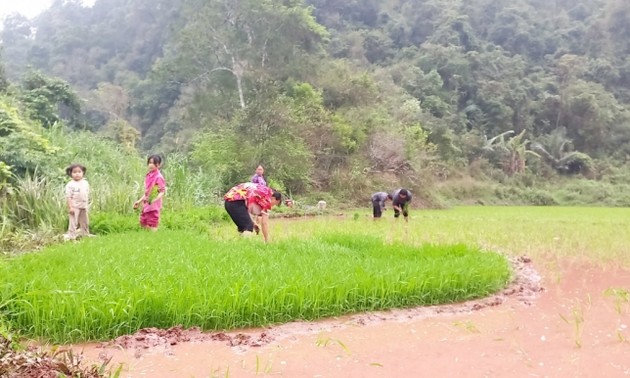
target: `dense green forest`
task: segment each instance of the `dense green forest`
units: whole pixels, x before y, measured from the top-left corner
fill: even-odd
[[[0,97],[0,181],[6,190],[17,179],[62,159],[49,157],[61,150],[51,142],[50,132],[94,135],[96,143],[111,143],[122,154],[149,153],[175,154],[195,171],[211,177],[215,185],[206,191],[217,194],[233,183],[245,180],[260,162],[275,186],[295,194],[323,193],[362,204],[371,192],[405,185],[420,193],[420,205],[432,206],[453,200],[482,202],[494,198],[509,203],[591,203],[629,206],[630,170],[626,167],[630,146],[630,2],[622,0],[184,0],[96,0],[94,7],[83,7],[79,1],[55,0],[50,8],[31,20],[16,14],[4,19],[2,34]]]

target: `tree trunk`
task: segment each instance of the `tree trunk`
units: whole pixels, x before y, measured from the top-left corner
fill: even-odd
[[[241,109],[245,109],[246,106],[244,98],[244,93],[242,83],[242,76],[244,72],[244,65],[241,61],[237,61],[233,55],[231,58],[232,59],[233,73],[236,79],[239,98]]]

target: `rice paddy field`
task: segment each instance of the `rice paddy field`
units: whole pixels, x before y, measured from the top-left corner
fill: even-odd
[[[146,327],[199,326],[205,329],[229,329],[274,324],[300,319],[308,320],[362,311],[459,302],[492,294],[505,286],[512,279],[507,257],[526,255],[552,263],[555,259],[572,259],[630,267],[630,257],[627,232],[630,225],[630,209],[601,208],[508,207],[460,207],[447,210],[412,210],[410,223],[395,219],[386,211],[382,220],[375,222],[366,211],[293,219],[272,219],[272,243],[264,244],[259,238],[241,239],[231,223],[210,224],[206,230],[160,230],[156,234],[143,231],[108,234],[74,243],[53,245],[41,251],[3,260],[0,264],[0,311],[2,322],[26,336],[62,343],[110,338]]]

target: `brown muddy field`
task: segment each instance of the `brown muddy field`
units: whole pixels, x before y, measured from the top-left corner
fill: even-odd
[[[86,362],[100,363],[111,358],[110,366],[123,365],[121,377],[250,377],[259,376],[282,377],[405,377],[409,376],[524,377],[630,377],[630,305],[627,300],[630,289],[630,271],[565,260],[535,261],[522,257],[513,261],[516,274],[515,282],[502,292],[492,297],[460,304],[358,314],[314,322],[297,322],[258,329],[205,333],[197,329],[172,328],[168,330],[148,329],[104,343],[72,346],[76,352],[83,351]]]

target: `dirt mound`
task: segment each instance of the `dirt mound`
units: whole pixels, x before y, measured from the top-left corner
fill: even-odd
[[[242,333],[210,332],[203,332],[200,328],[196,327],[185,329],[179,325],[168,329],[146,328],[140,330],[134,334],[121,336],[111,341],[105,342],[101,344],[101,348],[120,347],[127,349],[132,348],[142,350],[157,347],[164,347],[173,346],[183,342],[219,341],[224,342],[230,346],[241,346],[254,347],[263,345],[272,341],[273,337],[264,332],[253,335]]]

